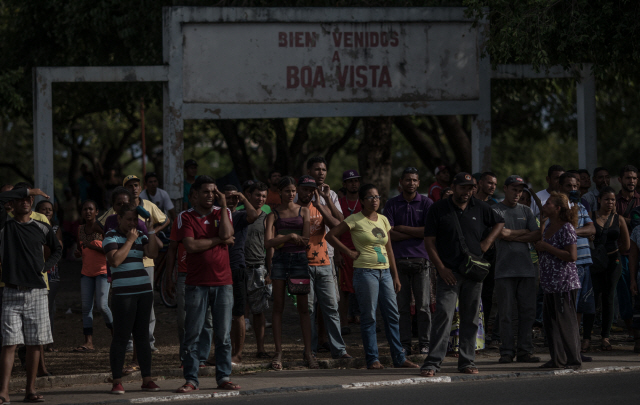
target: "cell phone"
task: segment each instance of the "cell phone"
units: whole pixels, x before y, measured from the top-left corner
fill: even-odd
[[[137,214],[146,220],[150,218],[151,217],[150,213],[146,209],[141,206],[137,206],[136,209]]]

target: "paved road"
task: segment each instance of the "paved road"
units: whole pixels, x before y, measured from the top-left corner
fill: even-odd
[[[500,380],[416,385],[390,388],[386,387],[378,388],[329,391],[317,391],[288,394],[262,395],[253,397],[218,398],[211,400],[197,401],[198,404],[218,404],[253,403],[261,405],[303,405],[414,404],[447,404],[496,405],[517,403],[518,405],[537,404],[551,405],[556,404],[577,404],[581,405],[610,403],[615,404],[636,404],[640,402],[640,373],[636,372],[588,375],[546,377],[542,378],[504,379]]]

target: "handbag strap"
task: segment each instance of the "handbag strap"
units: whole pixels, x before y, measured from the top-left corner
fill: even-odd
[[[469,255],[470,253],[465,241],[462,231],[457,212],[456,211],[451,200],[452,199],[448,199],[452,213],[454,218],[454,222],[456,226],[457,233],[458,239],[460,243],[462,249],[465,254]]]

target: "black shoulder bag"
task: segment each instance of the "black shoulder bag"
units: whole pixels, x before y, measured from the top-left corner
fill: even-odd
[[[614,213],[612,212],[605,223],[600,237],[596,243],[594,243],[594,248],[591,249],[591,254],[592,264],[590,267],[590,271],[593,273],[600,273],[606,271],[608,267],[609,257],[605,245],[607,241],[607,236],[610,225],[611,226]]]
[[[458,237],[463,253],[464,260],[458,269],[458,272],[468,278],[477,282],[482,282],[488,274],[491,266],[490,262],[485,259],[481,256],[476,255],[470,252],[466,244],[458,217],[458,215],[453,206],[453,203],[450,202]]]

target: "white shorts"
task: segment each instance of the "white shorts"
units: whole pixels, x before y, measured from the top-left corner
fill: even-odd
[[[31,345],[45,345],[53,342],[48,309],[48,292],[46,288],[35,288],[20,290],[13,288],[5,287],[2,299],[2,342],[3,346],[11,346],[20,344]]]

